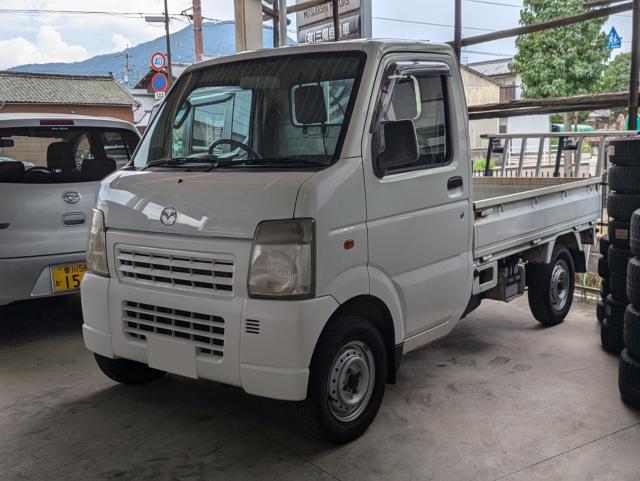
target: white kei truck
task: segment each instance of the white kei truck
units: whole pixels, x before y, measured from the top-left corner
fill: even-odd
[[[402,355],[446,335],[484,299],[508,301],[527,292],[533,317],[546,326],[561,323],[571,307],[576,272],[584,272],[600,211],[599,178],[508,178],[472,177],[465,96],[456,59],[450,46],[423,42],[388,40],[362,40],[254,51],[200,63],[187,69],[169,92],[128,166],[103,180],[90,224],[87,273],[81,285],[84,340],[104,374],[124,384],[142,384],[170,373],[238,386],[254,395],[296,402],[301,421],[312,433],[337,444],[360,436],[375,419],[388,383],[395,383]]]

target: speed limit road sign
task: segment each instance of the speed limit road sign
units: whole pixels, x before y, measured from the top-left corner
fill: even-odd
[[[166,56],[161,52],[158,51],[153,53],[151,57],[150,62],[152,69],[157,71],[161,71],[165,69],[167,63]]]

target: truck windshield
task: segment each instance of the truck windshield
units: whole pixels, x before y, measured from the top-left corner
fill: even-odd
[[[190,169],[195,168],[264,166],[274,168],[330,165],[340,154],[341,145],[353,106],[365,55],[360,52],[334,52],[323,54],[307,54],[285,55],[214,65],[185,74],[164,102],[134,159],[135,166],[139,168],[156,167]]]
[[[67,126],[43,126],[8,128],[0,128],[0,183],[18,183],[29,184],[82,182],[97,181],[128,162],[132,156],[139,139],[137,134],[128,130],[114,128]]]

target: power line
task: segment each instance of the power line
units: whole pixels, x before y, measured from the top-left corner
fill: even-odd
[[[0,8],[0,14],[13,14],[36,15],[65,15],[69,16],[92,15],[104,15],[124,17],[137,18],[152,15],[158,15],[158,12],[133,12],[111,11],[83,10],[64,10],[42,9],[14,9]],[[184,13],[176,13],[174,14],[170,14],[171,17],[188,16]]]
[[[404,23],[432,26],[454,28],[454,26],[449,24],[433,23],[432,22],[416,21],[401,19],[394,18],[373,16],[372,18],[378,20],[390,21]],[[489,32],[496,32],[496,30],[486,29],[482,28],[468,27],[463,27],[463,29],[480,31]]]

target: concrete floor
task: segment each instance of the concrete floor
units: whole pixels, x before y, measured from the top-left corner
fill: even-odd
[[[541,329],[529,314],[526,298],[510,304],[488,302],[460,324],[449,337],[404,358],[398,385],[389,387],[377,420],[363,437],[347,446],[334,447],[309,439],[294,426],[289,404],[252,397],[235,388],[170,376],[154,384],[133,388],[116,385],[99,372],[90,353],[83,348],[80,330],[81,316],[76,298],[13,304],[0,311],[0,480],[254,480],[504,480],[594,480],[637,481],[640,477],[640,415],[621,404],[617,389],[617,359],[600,350],[599,331],[592,306],[576,304],[566,323],[554,328]]]

